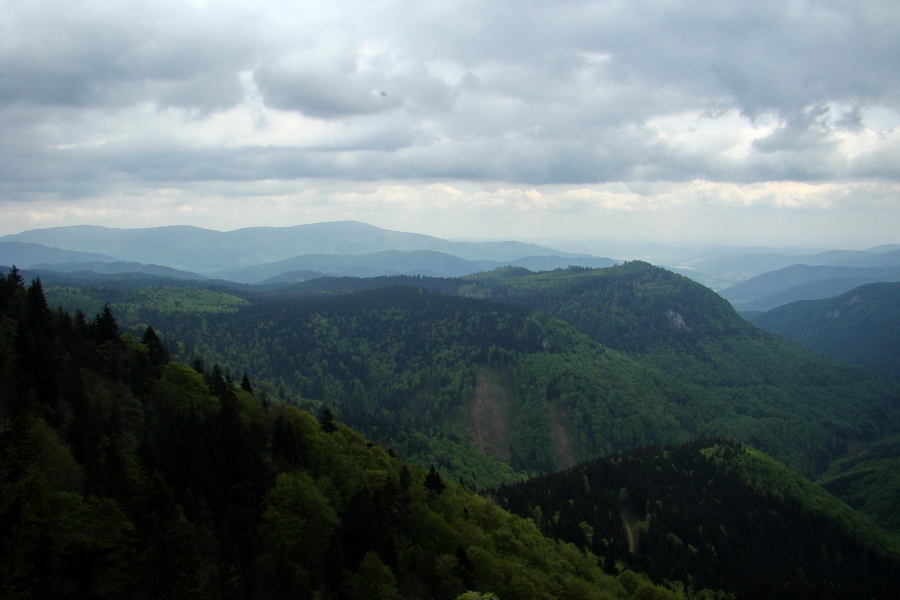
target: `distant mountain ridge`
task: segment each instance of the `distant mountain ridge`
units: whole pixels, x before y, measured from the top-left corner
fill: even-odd
[[[520,266],[533,271],[563,268],[573,265],[593,267],[607,267],[618,263],[611,259],[596,257],[570,258],[558,256],[529,256],[506,262],[491,260],[468,260],[449,254],[428,250],[401,251],[387,250],[369,254],[359,255],[314,254],[302,255],[272,263],[216,272],[211,275],[217,278],[244,283],[272,283],[307,280],[316,276],[365,277],[376,277],[398,275],[418,275],[432,277],[458,277],[505,266]]]
[[[672,263],[671,259],[652,262],[669,265],[672,269],[715,289],[730,289],[756,277],[783,269],[800,265],[815,267],[825,266],[832,267],[880,268],[900,266],[900,245],[884,245],[864,250],[842,250],[838,249],[815,252],[801,249],[749,248],[707,248],[695,254],[679,257]]]
[[[102,253],[74,251],[51,247],[42,244],[13,241],[0,242],[0,264],[9,265],[16,265],[20,267],[30,267],[37,264],[58,263],[89,263],[114,262],[116,258]]]
[[[81,262],[41,264],[42,263],[31,265],[30,269],[37,271],[45,270],[60,273],[132,274],[139,274],[179,279],[202,280],[207,278],[197,274],[159,265],[117,261],[111,262],[89,261]]]
[[[60,260],[44,259],[32,261],[52,270],[52,264],[82,261],[62,252],[94,253],[88,260],[118,261],[160,265],[183,271],[224,278],[234,277],[243,282],[257,282],[293,271],[315,271],[324,274],[356,275],[426,274],[438,276],[460,275],[523,260],[556,268],[582,263],[586,266],[610,266],[617,261],[600,257],[563,252],[538,245],[512,241],[502,242],[456,242],[420,234],[392,231],[353,221],[344,221],[284,227],[256,227],[224,232],[186,226],[176,226],[139,229],[117,229],[86,225],[33,230],[0,237],[0,244],[27,243],[58,249]],[[395,261],[408,264],[404,269],[385,261],[384,252],[393,252]],[[0,251],[0,263],[16,264]],[[319,255],[318,263],[306,257]],[[430,262],[425,257],[422,252],[430,252]]]
[[[885,282],[864,285],[832,298],[791,303],[751,317],[750,321],[761,328],[801,344],[811,349],[846,362],[858,364],[900,376],[900,282]]]
[[[328,276],[371,277],[405,275],[440,277],[457,277],[505,266],[523,267],[531,271],[547,271],[572,266],[600,268],[621,264],[621,259],[644,258],[626,254],[615,259],[605,257],[611,245],[600,255],[568,252],[537,244],[514,241],[474,242],[453,241],[422,234],[388,230],[356,221],[340,221],[281,227],[252,227],[225,232],[190,226],[120,229],[86,225],[38,229],[0,237],[0,264],[51,272],[73,273],[72,263],[95,263],[85,266],[84,273],[125,275],[119,268],[100,267],[99,263],[133,263],[132,274],[154,274],[159,267],[174,269],[162,276],[193,279],[200,276],[243,284],[285,284]],[[830,297],[869,282],[900,280],[900,246],[886,245],[864,250],[830,250],[817,252],[795,248],[670,248],[649,262],[664,266],[719,291],[740,311],[765,310],[797,300]],[[807,277],[795,282],[798,271],[804,271]],[[572,245],[560,240],[564,248]]]
[[[841,294],[859,286],[870,283],[900,281],[900,264],[880,267],[816,266],[797,264],[785,268],[763,274],[728,288],[720,292],[738,311],[769,310],[795,301],[824,299]],[[900,253],[896,258],[900,262]]]

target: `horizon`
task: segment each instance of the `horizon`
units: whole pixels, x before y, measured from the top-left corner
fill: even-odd
[[[871,251],[883,247],[900,246],[900,240],[878,244],[861,244],[855,247],[847,246],[821,246],[790,244],[782,245],[727,243],[702,244],[686,242],[608,237],[604,238],[570,238],[548,237],[519,238],[507,237],[442,236],[423,232],[384,227],[353,219],[336,220],[288,225],[252,225],[228,229],[219,229],[183,223],[162,225],[122,227],[89,223],[76,223],[33,228],[11,233],[0,233],[0,239],[34,231],[84,227],[96,227],[106,229],[135,230],[175,228],[184,227],[220,233],[226,233],[256,229],[289,229],[310,226],[352,223],[392,232],[422,235],[447,241],[479,244],[484,243],[503,243],[507,242],[538,245],[546,249],[590,255],[612,257],[617,249],[624,255],[615,257],[624,260],[643,260],[654,251],[713,252],[772,253],[807,255],[834,250],[845,251]],[[632,256],[623,256],[631,252]]]

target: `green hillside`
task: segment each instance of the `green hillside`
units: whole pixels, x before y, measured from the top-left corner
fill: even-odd
[[[628,352],[629,356],[677,381],[684,381],[693,387],[692,396],[715,398],[721,404],[706,404],[713,426],[702,433],[729,435],[765,451],[810,476],[823,470],[834,457],[847,453],[848,445],[862,439],[873,440],[896,430],[900,395],[895,384],[858,369],[844,367],[748,325],[721,297],[682,276],[642,263],[629,263],[619,267],[597,270],[577,269],[538,274],[516,272],[484,274],[477,282],[478,293],[537,308],[567,321],[599,343]],[[864,426],[858,411],[865,412],[885,426]]]
[[[888,598],[896,596],[897,541],[793,470],[730,440],[685,441],[722,432],[775,450],[787,461],[810,471],[897,430],[896,385],[865,370],[841,366],[752,328],[705,288],[650,265],[632,264],[607,270],[570,270],[539,274],[512,269],[463,280],[419,280],[433,287],[457,286],[454,296],[410,285],[305,296],[190,287],[58,288],[49,295],[75,305],[110,299],[93,317],[51,309],[39,280],[26,287],[16,272],[0,280],[0,560],[0,586],[4,597],[455,598],[470,589],[507,598],[672,598],[781,597]],[[455,482],[477,487],[520,481],[536,471],[547,475],[497,493],[518,518]],[[616,326],[645,322],[646,330],[615,341]],[[188,357],[194,366],[169,361],[170,352]],[[600,312],[616,317],[588,330]],[[586,458],[613,454],[587,465],[571,466]],[[884,499],[860,508],[881,511]]]
[[[854,456],[835,461],[818,481],[824,488],[843,499],[850,505],[871,516],[885,528],[900,533],[900,449],[900,435],[894,435],[862,448]]]
[[[886,373],[900,376],[900,283],[875,283],[856,288],[839,296],[822,300],[798,302],[779,307],[750,318],[755,325],[801,344],[806,347],[845,362],[866,366]]]
[[[155,323],[168,334],[174,352],[190,363],[195,352],[238,377],[244,372],[253,373],[260,389],[274,399],[300,396],[299,404],[314,410],[325,404],[367,436],[424,465],[436,464],[457,479],[479,488],[640,445],[674,443],[702,435],[728,435],[762,449],[811,477],[821,472],[853,444],[875,440],[900,429],[899,386],[862,370],[841,366],[748,325],[721,297],[688,279],[642,262],[605,269],[570,269],[537,274],[521,269],[506,269],[460,279],[399,278],[320,280],[291,287],[319,293],[220,294],[181,304],[188,311],[171,309],[189,292],[173,289],[173,301],[163,303],[165,288],[111,291],[111,305],[127,327]],[[70,308],[79,290],[63,289],[50,292]]]
[[[687,598],[683,585],[656,586],[645,575],[600,570],[597,558],[541,535],[531,521],[509,515],[491,502],[444,479],[438,471],[409,465],[340,424],[326,411],[316,418],[287,404],[273,404],[254,391],[249,376],[238,387],[216,367],[201,372],[170,360],[154,329],[146,329],[139,340],[121,332],[114,314],[106,308],[92,319],[49,309],[39,281],[26,287],[16,273],[0,277],[0,576],[2,598],[240,598],[446,599],[477,589],[506,600],[536,598]]]
[[[693,585],[733,592],[737,598],[894,598],[900,590],[896,575],[900,566],[900,542],[811,482],[758,451],[724,439],[705,439],[663,449],[639,449],[586,463],[562,472],[544,475],[494,491],[502,505],[519,514],[533,519],[547,535],[567,541],[662,580],[691,581]]]

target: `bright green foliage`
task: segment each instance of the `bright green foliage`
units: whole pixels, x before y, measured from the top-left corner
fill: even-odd
[[[369,550],[364,557],[357,573],[350,574],[346,581],[345,586],[349,600],[403,600],[398,592],[396,578],[390,568],[384,564],[375,552]]]
[[[259,532],[263,553],[257,562],[259,569],[267,573],[264,585],[270,588],[269,594],[280,595],[292,593],[308,596],[324,583],[321,575],[330,556],[330,548],[339,524],[339,519],[329,500],[308,474],[301,472],[279,474],[267,495],[265,509],[262,514]]]
[[[97,288],[77,287],[53,287],[51,297],[53,306],[58,306],[71,311],[80,309],[86,312],[100,312],[106,303],[113,304],[119,317],[131,321],[135,315],[151,313],[162,316],[234,313],[241,307],[249,305],[247,301],[234,295],[218,291],[192,287],[176,287],[152,286],[133,290],[108,288],[101,291]]]
[[[261,530],[265,545],[277,554],[286,555],[308,565],[317,565],[326,555],[327,546],[339,523],[338,517],[330,505],[327,497],[318,489],[310,476],[302,472],[296,473],[280,473],[268,493],[262,519]]]

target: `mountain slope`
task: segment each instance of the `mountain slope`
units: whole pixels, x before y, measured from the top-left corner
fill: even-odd
[[[900,504],[900,435],[893,435],[863,448],[854,456],[837,461],[819,478],[819,483],[830,492],[841,498],[849,504],[873,518],[884,527],[900,535],[900,514],[897,509]]]
[[[900,283],[874,283],[859,287],[834,298],[791,303],[754,316],[750,319],[755,325],[801,344],[811,349],[842,361],[862,365],[894,375],[900,375]]]
[[[701,440],[663,449],[640,449],[583,464],[563,472],[539,476],[522,483],[498,489],[495,493],[501,503],[520,515],[533,518],[547,535],[568,541],[639,570],[645,570],[657,579],[684,580],[689,573],[694,585],[732,592],[739,598],[893,598],[900,590],[895,575],[900,564],[900,543],[834,497],[762,453],[725,439]]]
[[[340,598],[349,600],[446,599],[473,589],[496,592],[504,598],[576,598],[604,600],[644,597],[686,598],[635,573],[622,578],[602,571],[593,557],[540,535],[532,523],[504,512],[493,503],[442,479],[440,472],[410,466],[336,422],[326,411],[318,419],[287,404],[273,406],[254,393],[248,377],[237,387],[216,367],[203,373],[169,360],[155,332],[147,327],[140,340],[120,333],[115,316],[107,309],[90,321],[47,308],[39,282],[26,287],[19,278],[0,276],[0,450],[0,586],[4,598],[235,598]]]
[[[474,285],[467,292],[537,308],[567,321],[597,342],[622,351],[672,378],[689,382],[694,386],[692,396],[716,398],[728,407],[718,420],[708,413],[716,428],[709,433],[726,434],[761,448],[809,476],[822,471],[833,458],[846,452],[847,444],[861,435],[870,441],[892,432],[898,425],[900,398],[895,384],[886,382],[878,393],[865,382],[879,379],[862,371],[840,366],[748,325],[721,297],[684,277],[636,261],[619,267],[594,271],[574,269],[544,274],[533,274],[510,271],[484,274],[467,278]],[[867,411],[874,420],[864,430],[846,426],[856,410]],[[809,423],[823,423],[824,428],[814,433],[802,424],[805,419]],[[789,433],[781,428],[788,423]],[[884,419],[884,427],[875,424]]]
[[[704,434],[728,435],[757,446],[812,477],[856,443],[875,440],[900,429],[899,386],[864,370],[842,366],[749,325],[720,297],[686,278],[639,262],[622,266],[599,270],[572,269],[540,274],[514,268],[460,279],[401,278],[317,280],[290,288],[335,285],[323,296],[241,294],[245,303],[229,311],[207,312],[182,301],[183,311],[158,311],[142,298],[142,290],[119,292],[109,300],[127,325],[155,322],[177,342],[186,361],[193,350],[235,371],[256,372],[274,397],[291,391],[315,403],[327,403],[367,435],[426,465],[432,462],[477,485],[519,473],[550,470],[585,459],[642,444],[673,443]],[[442,294],[408,286],[338,294],[347,287],[389,286],[401,283],[441,289]],[[491,436],[478,428],[486,420],[496,423],[497,444],[477,445]],[[53,301],[74,308],[64,297],[67,290],[48,290]]]

